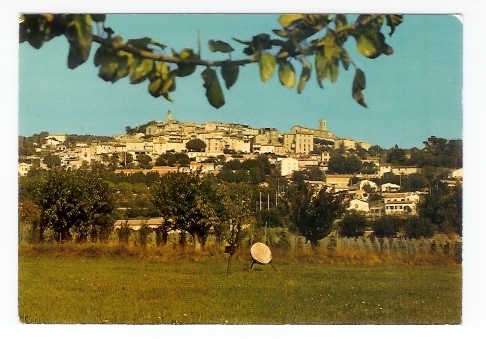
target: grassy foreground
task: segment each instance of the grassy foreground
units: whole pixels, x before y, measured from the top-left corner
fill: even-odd
[[[19,255],[19,321],[26,323],[52,323],[183,324],[461,324],[462,270],[461,265],[411,265],[403,263],[380,263],[370,264],[311,262],[273,259],[278,272],[270,266],[255,266],[253,271],[249,270],[250,261],[239,256],[233,262],[231,277],[226,277],[226,256],[210,256],[201,260],[180,256],[170,260],[160,260],[156,258],[98,257],[91,258],[70,256],[26,255]]]

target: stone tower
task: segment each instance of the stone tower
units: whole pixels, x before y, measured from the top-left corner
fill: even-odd
[[[169,110],[166,115],[166,122],[169,123],[174,120],[171,112]]]
[[[320,119],[318,122],[318,129],[322,131],[327,131],[327,121],[324,119]]]

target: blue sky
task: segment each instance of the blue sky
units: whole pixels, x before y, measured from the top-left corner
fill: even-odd
[[[238,82],[228,91],[224,88],[226,103],[219,111],[208,105],[200,76],[201,67],[190,77],[177,79],[177,90],[172,94],[173,104],[162,98],[153,99],[147,91],[148,81],[138,85],[130,85],[126,77],[111,85],[98,78],[92,59],[98,45],[93,44],[90,59],[76,70],[69,70],[66,65],[68,46],[65,37],[58,37],[36,50],[27,43],[19,45],[19,134],[28,135],[45,130],[54,133],[111,135],[123,133],[126,125],[135,126],[151,120],[162,120],[169,109],[177,120],[201,122],[210,121],[241,122],[256,127],[273,127],[287,133],[294,124],[316,128],[318,119],[328,119],[328,129],[338,135],[388,148],[397,144],[402,148],[422,147],[422,142],[432,135],[453,139],[462,138],[463,125],[462,90],[462,60],[463,30],[461,22],[453,15],[405,15],[404,22],[387,41],[394,49],[394,54],[370,60],[357,53],[354,39],[350,38],[346,46],[356,64],[366,73],[367,89],[363,92],[369,109],[362,108],[351,97],[351,85],[354,71],[341,69],[338,83],[332,84],[326,80],[324,90],[318,87],[314,73],[301,95],[280,85],[276,71],[269,83],[261,83],[256,63],[241,68]],[[209,52],[207,39],[228,41],[236,50],[232,58],[244,57],[241,46],[230,38],[250,39],[253,35],[264,32],[276,37],[270,30],[279,27],[277,14],[110,14],[105,23],[125,39],[148,36],[179,51],[186,47],[197,49],[197,29],[201,31],[203,59],[223,59],[223,54]],[[296,71],[300,75],[300,65],[295,62]]]

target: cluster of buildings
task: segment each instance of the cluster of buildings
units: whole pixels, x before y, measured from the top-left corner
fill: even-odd
[[[338,137],[327,129],[327,120],[320,119],[316,129],[299,126],[293,126],[288,133],[282,133],[274,128],[253,128],[248,125],[218,122],[208,122],[200,124],[189,122],[178,122],[169,111],[164,121],[155,121],[147,125],[145,133],[116,135],[113,140],[105,142],[77,143],[73,145],[67,144],[67,136],[63,134],[49,134],[42,145],[38,145],[35,158],[39,159],[41,167],[47,167],[42,158],[47,154],[55,154],[60,157],[61,166],[75,168],[96,161],[107,164],[112,156],[117,154],[121,163],[127,154],[131,154],[134,160],[140,154],[151,156],[153,163],[160,156],[169,152],[185,152],[193,161],[183,169],[174,167],[158,166],[146,170],[134,169],[119,169],[125,173],[140,171],[155,171],[161,174],[172,171],[202,169],[203,172],[217,172],[218,168],[212,161],[206,161],[212,157],[224,156],[226,161],[231,159],[235,153],[241,159],[247,159],[263,154],[272,154],[271,160],[279,171],[281,176],[290,176],[293,172],[318,165],[325,173],[330,156],[329,151],[313,152],[317,139],[332,148],[356,149],[360,147],[368,151],[371,145],[366,142],[358,142],[351,139]],[[350,209],[358,210],[373,218],[386,214],[408,214],[413,215],[417,213],[417,205],[421,197],[420,193],[411,192],[399,193],[400,186],[388,183],[379,187],[369,178],[381,178],[384,174],[390,172],[400,176],[419,172],[419,168],[412,166],[394,166],[387,164],[380,164],[378,159],[368,159],[375,163],[377,170],[375,174],[365,176],[355,175],[338,175],[326,174],[324,180],[309,182],[320,187],[331,187],[338,191],[345,191],[350,201]],[[202,152],[193,152],[186,149],[186,143],[194,139],[201,139],[207,147]],[[371,192],[381,192],[383,198],[376,204],[371,205],[368,201]],[[20,175],[26,174],[32,165],[20,162],[18,170]],[[451,173],[450,183],[454,184],[455,180],[462,177],[462,168]],[[359,182],[353,183],[351,178],[360,178]]]
[[[314,129],[297,126],[292,127],[289,133],[282,133],[274,128],[253,128],[248,125],[222,122],[208,122],[200,124],[189,122],[181,122],[174,119],[172,112],[167,112],[165,121],[155,121],[146,127],[145,133],[125,134],[115,136],[113,141],[105,142],[77,143],[73,145],[66,145],[66,134],[48,134],[43,145],[39,145],[36,151],[40,154],[50,152],[59,156],[61,160],[61,166],[79,168],[85,163],[90,164],[93,160],[105,163],[114,153],[122,157],[126,154],[131,154],[135,160],[138,154],[149,155],[154,162],[159,156],[168,152],[185,152],[198,163],[202,163],[209,158],[224,155],[228,158],[233,154],[240,154],[247,158],[253,157],[259,154],[272,154],[282,158],[291,158],[298,161],[298,164],[290,160],[282,165],[282,175],[286,175],[301,167],[328,163],[329,157],[329,151],[318,155],[313,154],[315,138],[326,140],[333,147],[355,148],[359,146],[369,150],[370,144],[366,142],[357,142],[349,138],[340,138],[331,132],[327,130],[327,122],[323,119],[319,120],[318,128]],[[206,149],[202,152],[189,152],[186,148],[186,143],[193,139],[201,139],[206,145]],[[28,164],[22,164],[19,168],[19,173],[24,174],[29,168]],[[42,161],[42,156],[39,156],[41,167],[45,167]],[[209,164],[203,167],[210,168]]]

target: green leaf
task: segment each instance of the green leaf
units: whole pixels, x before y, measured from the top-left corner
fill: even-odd
[[[233,64],[223,63],[222,67],[221,68],[221,74],[225,82],[226,88],[229,89],[236,81],[238,77],[239,73],[239,66],[235,64]]]
[[[262,81],[264,82],[268,82],[274,72],[276,64],[276,58],[271,54],[265,53],[260,56],[258,63],[260,71],[260,76]]]
[[[149,93],[154,97],[156,98],[160,96],[161,95],[160,90],[160,89],[162,85],[162,78],[160,77],[154,77],[156,78],[152,78],[148,88]]]
[[[180,63],[178,64],[177,75],[179,77],[185,77],[191,75],[195,70],[197,66],[196,64],[188,64]],[[188,48],[186,48],[182,50],[180,54],[179,54],[173,50],[172,53],[173,51],[174,56],[185,60],[197,60],[199,59],[198,55],[194,53],[192,49]]]
[[[137,56],[133,56],[133,60],[129,71],[130,77],[130,84],[138,84],[146,80],[154,67],[154,61],[149,59],[145,59]]]
[[[342,30],[347,24],[347,19],[345,15],[341,14],[336,14],[334,21],[335,21],[335,30],[338,31]]]
[[[297,86],[297,91],[300,95],[302,93],[306,83],[309,79],[311,74],[311,69],[310,65],[304,65],[304,67],[302,69],[301,75],[299,79],[298,88]]]
[[[68,68],[73,69],[84,63],[88,59],[91,47],[92,39],[92,35],[91,16],[88,14],[83,15],[79,14],[75,14],[72,21],[68,23],[65,33],[64,33],[70,45],[68,57]]]
[[[155,39],[144,37],[146,38],[134,39],[128,39],[127,41],[127,45],[130,45],[136,48],[146,51],[152,51],[152,48],[149,47],[149,45],[153,45],[159,47],[160,47],[160,49],[164,50],[167,46],[164,45],[154,40]]]
[[[211,52],[215,52],[228,53],[234,51],[234,49],[227,43],[220,40],[216,40],[216,41],[211,39],[211,40],[208,41],[208,45]]]
[[[324,49],[319,47],[316,51],[315,58],[315,64],[317,80],[320,87],[323,88],[323,86],[322,81],[329,77],[330,74],[329,69],[329,65],[327,60],[324,55]]]
[[[395,31],[395,27],[399,26],[403,21],[403,15],[393,14],[389,15],[386,15],[386,23],[390,28],[391,29],[389,35],[391,37]]]
[[[303,14],[284,14],[280,15],[278,20],[282,27],[286,28],[290,26],[297,21],[303,19],[305,15]]]
[[[204,81],[204,88],[206,88],[206,96],[211,106],[212,106],[218,109],[224,105],[225,101],[221,86],[220,86],[218,78],[216,73],[213,69],[207,68],[200,74]]]
[[[272,48],[272,43],[269,35],[265,33],[264,33],[254,36],[253,36],[253,37],[251,45],[254,51],[258,51],[270,49]]]
[[[349,55],[345,49],[342,49],[340,56],[340,59],[345,70],[348,70],[351,60]]]
[[[359,103],[363,107],[367,108],[367,106],[365,102],[364,101],[364,97],[362,92],[366,87],[366,82],[365,75],[361,69],[357,69],[353,80],[352,89],[352,93],[353,99]]]
[[[379,56],[382,50],[382,46],[379,40],[378,32],[370,30],[365,30],[356,38],[357,44],[357,50],[363,55],[368,58],[373,59]]]
[[[278,71],[280,83],[284,86],[289,89],[294,87],[296,83],[296,79],[295,72],[293,65],[290,62],[286,61],[282,61],[284,62],[279,62],[279,69]]]
[[[331,81],[332,83],[336,83],[338,79],[339,73],[339,68],[338,59],[334,59],[334,60],[330,65],[330,73]]]
[[[128,39],[126,42],[127,45],[130,45],[138,49],[148,51],[152,51],[152,49],[147,46],[150,44],[151,44],[152,39],[147,37],[143,37],[145,38],[135,39]]]
[[[118,66],[116,72],[116,76],[113,80],[113,82],[114,82],[128,75],[129,73],[129,58],[126,56],[118,56],[117,54],[118,58]]]
[[[161,94],[168,93],[166,92],[171,92],[175,90],[175,79],[177,76],[177,70],[174,70],[170,72],[166,79],[163,80],[163,82],[162,86],[160,90]]]
[[[272,45],[280,47],[286,46],[288,43],[288,42],[283,40],[277,39],[272,39],[271,41]]]

